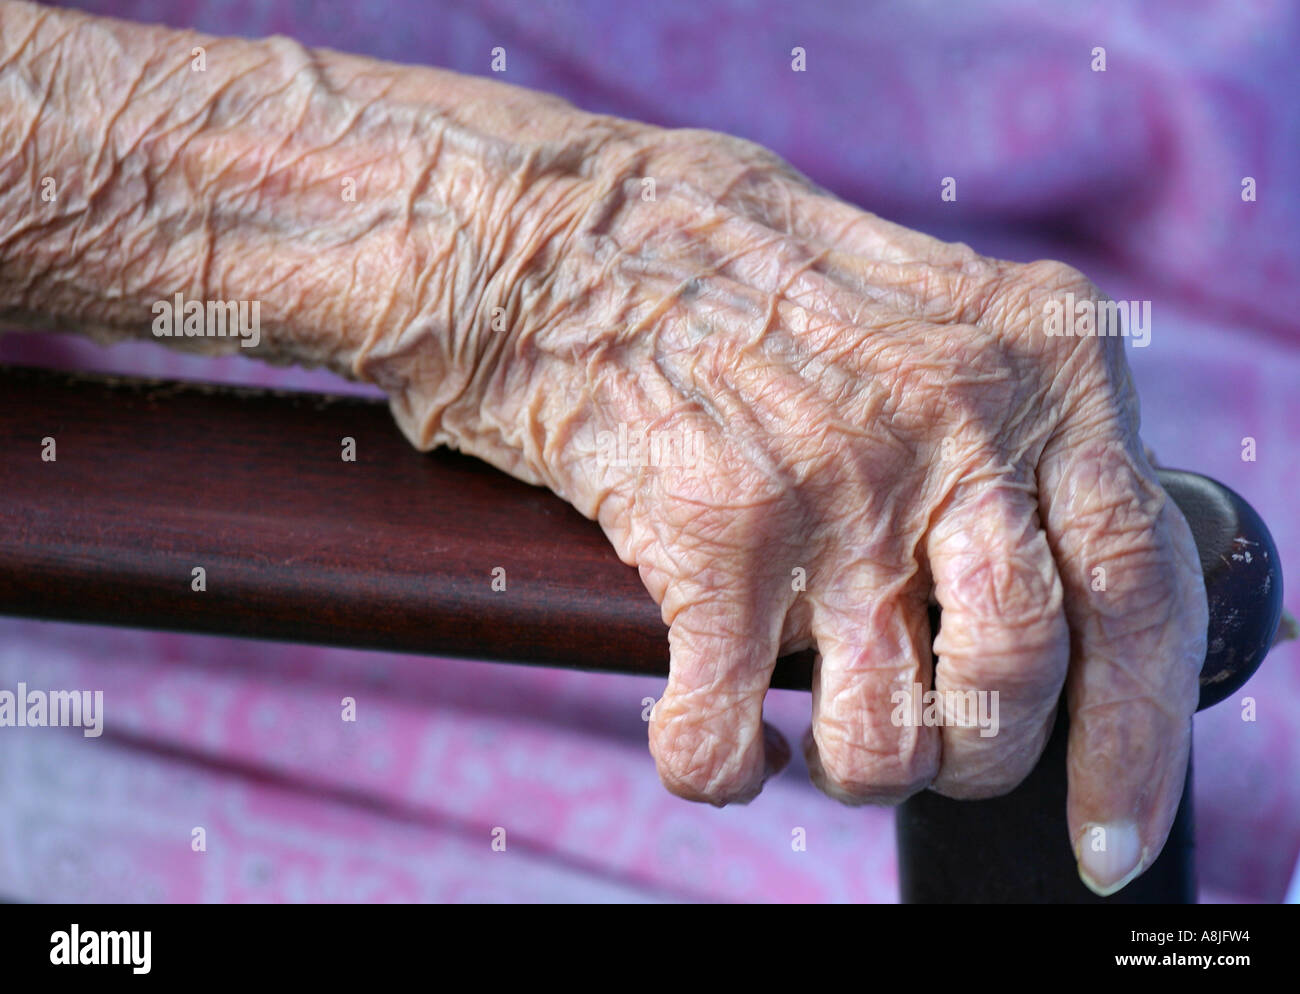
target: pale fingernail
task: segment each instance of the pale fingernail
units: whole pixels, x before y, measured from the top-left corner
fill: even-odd
[[[1104,897],[1115,893],[1132,881],[1144,868],[1144,849],[1136,826],[1132,822],[1125,821],[1106,824],[1086,824],[1076,847],[1076,853],[1080,878],[1094,893]]]

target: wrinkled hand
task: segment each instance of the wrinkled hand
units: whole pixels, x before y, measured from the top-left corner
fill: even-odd
[[[1069,827],[1094,889],[1115,890],[1159,854],[1181,795],[1207,622],[1202,578],[1188,526],[1158,485],[1138,437],[1138,407],[1119,338],[1048,337],[1043,330],[1044,305],[1054,297],[1101,298],[1088,280],[1062,263],[1009,264],[906,230],[833,199],[752,144],[704,132],[653,132],[653,139],[609,147],[580,200],[547,233],[559,250],[511,310],[522,318],[497,371],[502,383],[529,381],[523,398],[498,425],[538,477],[601,524],[623,560],[636,566],[670,626],[671,678],[651,717],[650,744],[665,786],[683,797],[720,804],[750,800],[781,761],[782,744],[762,724],[762,703],[777,655],[816,646],[808,767],[825,792],[847,802],[896,802],[927,786],[961,799],[1006,793],[1032,769],[1047,739],[1063,685],[1069,685]],[[896,694],[931,685],[932,663],[927,607],[933,593],[943,612],[935,690],[997,693],[999,730],[899,723]]]
[[[845,802],[896,802],[926,787],[963,799],[1006,793],[1032,769],[1046,741],[1063,687],[1069,689],[1069,826],[1085,880],[1101,893],[1118,889],[1159,854],[1181,795],[1208,617],[1199,565],[1187,524],[1158,485],[1138,435],[1138,406],[1119,337],[1048,337],[1043,309],[1054,298],[1101,299],[1087,279],[1061,263],[1008,264],[891,224],[830,197],[755,145],[707,132],[645,130],[612,138],[582,175],[542,165],[527,196],[518,195],[509,240],[524,247],[484,283],[472,404],[407,415],[439,423],[438,437],[556,491],[601,524],[622,559],[636,566],[670,627],[671,678],[651,717],[650,745],[664,783],[674,794],[719,805],[750,800],[789,754],[761,713],[777,655],[816,646],[808,765],[821,789]],[[998,727],[899,720],[920,710],[897,704],[932,683],[930,597],[942,607],[934,690],[996,695]]]
[[[1007,792],[1034,766],[1068,683],[1070,828],[1085,878],[1098,891],[1116,890],[1160,852],[1181,793],[1207,623],[1202,577],[1187,524],[1159,487],[1138,438],[1138,406],[1118,338],[1048,337],[1041,318],[1049,300],[1099,295],[1080,274],[1058,263],[1007,264],[893,225],[830,197],[759,147],[713,133],[664,130],[577,112],[560,101],[487,81],[270,42],[202,38],[15,4],[1,4],[0,62],[10,183],[0,185],[0,313],[52,315],[110,334],[139,333],[157,299],[258,300],[269,319],[259,355],[345,368],[388,389],[398,422],[417,445],[451,444],[555,491],[600,523],[623,559],[637,567],[670,627],[671,679],[651,718],[650,742],[663,782],[678,795],[719,804],[750,800],[788,752],[762,722],[762,703],[777,654],[817,647],[808,765],[822,789],[847,802],[895,802],[927,786],[963,799]],[[932,680],[937,691],[998,695],[998,729],[900,721],[898,702]],[[927,611],[932,596],[944,612],[933,669]],[[59,198],[43,203],[31,182],[59,176]],[[189,71],[195,41],[206,46],[208,70]],[[238,350],[227,340],[186,345]]]

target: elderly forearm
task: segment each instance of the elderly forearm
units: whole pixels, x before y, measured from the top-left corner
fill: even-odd
[[[0,317],[10,322],[52,321],[106,337],[150,334],[173,303],[256,302],[261,328],[253,353],[277,360],[326,365],[400,393],[405,383],[466,379],[489,338],[477,331],[486,290],[502,273],[517,241],[537,237],[540,219],[562,211],[591,154],[621,126],[611,119],[582,114],[561,101],[494,82],[304,48],[288,39],[224,39],[0,1]],[[214,352],[236,352],[252,338],[212,337],[210,326],[201,335],[165,339],[172,344]]]

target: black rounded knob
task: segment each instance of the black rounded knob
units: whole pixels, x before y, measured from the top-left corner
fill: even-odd
[[[1253,675],[1274,641],[1282,614],[1282,570],[1276,547],[1266,526],[1251,506],[1233,490],[1205,476],[1185,471],[1161,469],[1157,472],[1162,486],[1183,512],[1192,532],[1200,557],[1209,608],[1207,654],[1200,676],[1199,710],[1212,706],[1236,692]]]

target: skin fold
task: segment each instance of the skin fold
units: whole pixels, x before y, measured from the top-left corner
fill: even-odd
[[[1051,300],[1105,298],[1082,274],[1058,262],[1005,263],[897,226],[834,198],[759,146],[717,133],[664,129],[582,112],[555,98],[480,79],[303,48],[287,39],[221,39],[0,2],[0,316],[8,325],[56,322],[106,339],[149,334],[150,305],[181,291],[192,300],[261,300],[263,359],[325,366],[383,387],[399,425],[416,447],[452,446],[554,491],[601,525],[623,561],[636,566],[669,627],[671,678],[650,719],[650,748],[664,784],[678,796],[719,805],[752,800],[790,751],[762,719],[763,698],[778,654],[818,649],[806,759],[819,787],[846,803],[895,803],[926,787],[963,799],[1009,791],[1036,763],[1063,692],[1070,711],[1068,822],[1086,883],[1104,894],[1124,885],[1159,854],[1182,791],[1207,624],[1205,594],[1189,527],[1158,485],[1139,437],[1138,405],[1119,338],[1047,336],[1042,315]],[[1000,729],[895,724],[893,695],[933,679],[937,690],[998,692]],[[682,442],[671,458],[606,458],[601,447],[621,434]],[[170,342],[214,353],[240,350],[229,339]],[[937,639],[926,618],[932,598],[944,612]],[[57,200],[39,196],[45,177],[55,179]]]

